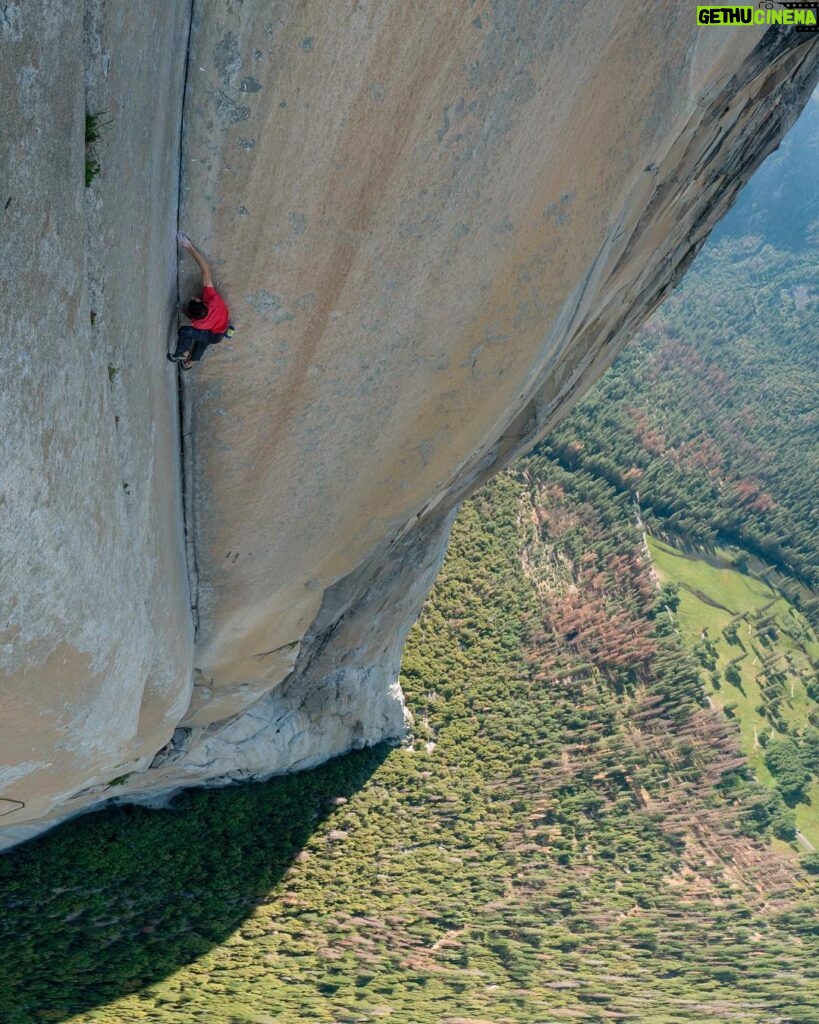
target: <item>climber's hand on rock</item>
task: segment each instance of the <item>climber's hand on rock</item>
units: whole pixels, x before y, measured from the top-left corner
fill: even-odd
[[[192,244],[188,236],[183,233],[179,232],[176,237],[177,237],[177,241],[180,247],[187,249],[191,249]]]

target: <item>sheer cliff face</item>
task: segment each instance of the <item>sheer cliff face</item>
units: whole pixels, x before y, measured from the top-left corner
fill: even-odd
[[[133,4],[25,2],[0,4],[0,182],[0,253],[4,318],[0,386],[0,825],[13,840],[29,835],[26,824],[68,813],[94,799],[112,779],[148,765],[186,709],[192,668],[192,638],[181,517],[175,384],[162,362],[176,288],[174,240],[186,18],[179,4]],[[84,111],[104,111],[105,131],[97,148],[103,174],[85,191]]]
[[[109,330],[77,370],[80,387],[95,382],[93,411],[44,372],[39,387],[50,401],[62,401],[64,433],[87,437],[88,471],[66,489],[97,502],[106,544],[84,554],[96,582],[83,584],[68,563],[58,562],[37,640],[22,646],[13,608],[8,642],[20,663],[0,694],[10,709],[1,728],[28,729],[33,743],[9,764],[7,795],[23,804],[0,820],[13,840],[26,835],[24,822],[56,816],[108,796],[151,794],[194,781],[259,776],[317,762],[331,753],[402,732],[404,708],[395,682],[402,643],[440,560],[453,510],[463,495],[544,433],[612,360],[630,333],[671,287],[740,186],[795,118],[818,73],[815,40],[786,30],[696,28],[693,5],[453,3],[265,4],[194,1],[191,26],[157,2],[129,14],[128,33],[166,41],[124,73],[133,50],[104,2],[86,5],[85,81],[130,130],[145,135],[143,179],[150,180],[175,151],[185,70],[180,222],[211,258],[238,331],[183,380],[184,510],[195,648],[186,632],[171,393],[158,382],[167,341],[170,282],[159,273],[136,278],[139,306],[154,319],[135,323],[116,277],[167,264],[176,191],[157,185],[143,203],[129,159],[112,144],[84,217],[92,229],[84,252],[81,179],[65,198],[43,172],[43,203],[21,227],[49,234],[41,210],[74,204],[78,271],[63,290],[87,317],[91,294]],[[66,704],[68,670],[52,661],[61,644],[69,648],[71,704],[130,701],[112,744],[103,719],[68,732],[55,708]],[[47,475],[53,459],[37,407],[14,411],[9,436],[34,433],[27,472]],[[125,458],[139,502],[117,492],[119,468],[110,437],[116,400],[128,414]],[[138,351],[144,374],[124,375],[109,401],[106,367],[114,333],[124,352]],[[82,587],[84,600],[129,619],[89,635],[86,611],[64,612]],[[81,168],[81,86],[77,76],[65,141]],[[18,350],[30,354],[49,327],[22,308]],[[61,550],[48,528],[64,512],[58,501],[43,511],[43,558]],[[2,583],[29,601],[35,584],[22,567]],[[14,508],[18,556],[33,495],[23,494]],[[46,91],[38,99],[48,114],[66,95]],[[129,231],[142,230],[141,256],[133,259]],[[103,653],[127,659],[128,671],[114,672]],[[89,528],[71,518],[66,543]],[[95,247],[96,226],[105,234],[105,259]],[[30,41],[15,74],[34,60]],[[34,29],[18,12],[21,40]],[[168,99],[157,122],[156,90]],[[181,291],[195,285],[183,264]],[[159,634],[168,657],[155,658]]]

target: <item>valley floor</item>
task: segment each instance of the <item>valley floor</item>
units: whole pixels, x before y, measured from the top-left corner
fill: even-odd
[[[819,641],[803,615],[779,592],[763,581],[731,568],[729,555],[716,565],[706,556],[687,554],[661,540],[648,537],[647,541],[659,579],[679,585],[679,606],[675,617],[687,644],[701,653],[707,692],[713,705],[725,710],[738,724],[742,747],[759,781],[773,790],[776,782],[765,762],[765,743],[787,732],[810,729],[810,715],[818,706],[807,691],[819,672]],[[804,797],[794,804],[796,823],[806,842],[793,841],[794,847],[819,847],[819,783],[815,778],[805,787]]]
[[[427,1024],[557,1024],[561,1022],[648,1024],[814,1022],[819,996],[819,933],[811,907],[813,880],[772,849],[756,817],[766,794],[750,780],[724,714],[706,707],[698,669],[662,607],[629,502],[602,484],[534,457],[464,504],[442,574],[408,643],[401,679],[415,718],[415,737],[405,748],[361,750],[310,773],[227,790],[188,792],[164,813],[126,807],[86,817],[0,858],[1,1019],[9,1023],[290,1024],[389,1020]]]

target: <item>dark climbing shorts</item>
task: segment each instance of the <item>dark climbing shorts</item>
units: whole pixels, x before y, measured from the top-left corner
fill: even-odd
[[[189,350],[191,362],[201,360],[207,348],[211,345],[220,343],[225,335],[195,328],[186,325],[179,328],[175,356],[179,357]]]

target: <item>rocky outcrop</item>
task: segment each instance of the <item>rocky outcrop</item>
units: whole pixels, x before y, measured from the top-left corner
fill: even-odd
[[[65,494],[67,544],[90,541],[68,493],[99,504],[98,525],[85,560],[97,583],[84,585],[67,556],[49,580],[38,639],[25,646],[9,636],[25,682],[0,694],[15,721],[26,679],[48,679],[30,706],[58,723],[21,762],[42,767],[7,777],[7,794],[25,804],[4,817],[10,838],[23,838],[26,823],[78,807],[115,794],[147,797],[187,783],[256,777],[311,764],[346,748],[401,733],[404,712],[396,681],[401,644],[440,562],[451,517],[463,496],[544,434],[609,364],[635,328],[674,285],[739,188],[792,122],[818,76],[816,40],[791,30],[696,28],[692,9],[673,3],[620,5],[463,3],[351,5],[195,2],[189,27],[179,9],[147,4],[128,29],[171,41],[152,57],[151,81],[168,96],[160,105],[123,59],[108,4],[90,5],[86,23],[87,88],[108,90],[99,107],[128,106],[128,130],[106,141],[106,168],[84,212],[81,185],[63,197],[44,179],[42,209],[74,208],[78,266],[51,323],[37,323],[29,290],[21,316],[20,349],[27,359],[76,301],[78,326],[100,287],[103,326],[83,322],[70,337],[83,363],[57,357],[60,373],[94,393],[93,415],[73,396],[64,432],[88,441],[88,469]],[[162,362],[172,297],[167,265],[176,192],[164,185],[142,206],[145,179],[170,183],[186,59],[180,221],[211,258],[239,331],[183,380],[184,508],[195,647],[191,655],[176,499],[174,404]],[[117,705],[118,742],[109,741],[101,718],[68,732],[53,708],[66,700],[59,662],[50,676],[46,664],[62,642],[92,663],[71,665],[76,703]],[[25,478],[53,474],[54,442],[42,442],[26,463]],[[58,617],[78,594],[93,594],[101,630],[87,636],[88,613]],[[38,538],[46,560],[60,550],[52,528],[63,508],[55,497]],[[22,552],[35,495],[21,493],[13,551]],[[112,344],[144,372],[106,378]],[[121,150],[145,123],[141,175]],[[131,261],[117,226],[144,233],[141,258]],[[115,289],[131,272],[142,323]],[[15,419],[45,433],[39,410],[16,409]],[[3,587],[26,591],[25,556]],[[38,386],[55,402],[58,386],[43,369]],[[128,672],[109,668],[104,651],[127,662]],[[101,749],[91,769],[84,766],[87,745]],[[122,445],[109,420],[128,421]],[[66,118],[82,113],[81,86]],[[66,755],[58,767],[48,751],[59,743]],[[72,160],[81,165],[81,141],[72,136]]]

